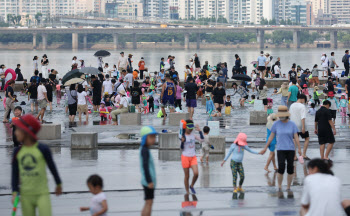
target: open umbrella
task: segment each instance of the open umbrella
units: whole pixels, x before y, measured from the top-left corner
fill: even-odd
[[[248,76],[244,74],[235,74],[232,78],[236,80],[251,81],[252,80],[251,77]]]
[[[101,50],[97,51],[94,55],[96,57],[106,57],[111,55],[111,53],[105,50]]]
[[[66,84],[64,83],[67,82],[69,80],[73,78],[77,78],[82,77],[80,76],[84,74],[81,72],[79,71],[81,70],[76,69],[74,70],[73,70],[64,75],[62,79],[62,84]]]
[[[92,74],[96,75],[100,74],[100,72],[97,68],[93,67],[85,67],[83,68],[79,71],[85,74]]]
[[[84,82],[85,80],[81,78],[73,78],[65,82],[64,86],[70,86],[71,84],[75,84]]]

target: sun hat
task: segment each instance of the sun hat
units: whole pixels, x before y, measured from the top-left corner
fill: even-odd
[[[125,90],[121,90],[120,89],[119,94],[124,95],[126,95]]]
[[[206,97],[210,97],[210,93],[208,93],[207,92]]]
[[[186,128],[189,129],[194,129],[194,123],[186,123]]]
[[[40,130],[41,126],[40,123],[33,115],[27,114],[12,122],[15,125],[17,129],[18,128],[24,131],[31,136],[32,136],[32,138],[36,140],[38,139],[36,135]]]
[[[100,104],[105,104],[105,102],[103,101],[101,101]]]
[[[234,142],[236,144],[242,146],[246,146],[247,144],[247,135],[244,133],[239,133]]]
[[[278,106],[278,111],[276,115],[278,117],[288,117],[290,116],[290,112],[289,114],[287,106],[283,106],[282,105]]]
[[[330,92],[329,91],[327,95],[329,96],[327,97],[334,97],[334,93],[335,92],[331,91]]]
[[[146,140],[148,135],[156,135],[159,133],[153,128],[155,127],[149,126],[146,126],[142,127],[140,131],[141,141],[141,146],[144,146],[146,144]]]
[[[266,126],[270,131],[275,121],[279,119],[278,118],[275,113],[270,114],[267,118],[267,122]]]

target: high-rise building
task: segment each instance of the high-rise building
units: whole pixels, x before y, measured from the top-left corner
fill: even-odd
[[[323,14],[329,14],[330,12],[329,8],[330,4],[330,0],[310,0],[312,4],[313,9],[313,13],[316,18],[318,14],[320,10],[321,10]]]
[[[268,20],[272,20],[276,18],[275,17],[276,13],[275,14],[276,8],[276,4],[274,4],[279,2],[275,0],[264,0],[263,3],[263,18]]]
[[[314,23],[314,17],[315,19],[312,8],[312,4],[311,2],[307,2],[306,5],[306,25],[313,25]]]
[[[337,18],[338,23],[350,23],[350,0],[330,0],[330,14]]]
[[[168,19],[170,14],[169,5],[169,0],[144,0],[143,3],[143,14],[145,17],[152,18],[159,18]]]
[[[303,0],[293,0],[290,7],[290,20],[294,23],[305,25],[307,24],[307,5],[305,1]]]
[[[291,4],[291,0],[279,0],[278,5],[278,18],[275,20],[278,20],[280,22],[282,20],[290,20],[291,14],[291,9],[290,11],[291,7],[290,8]]]
[[[232,22],[234,23],[243,24],[248,24],[252,23],[259,24],[263,16],[263,0],[233,0],[233,18]]]

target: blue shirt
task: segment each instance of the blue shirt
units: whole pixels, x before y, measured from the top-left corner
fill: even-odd
[[[295,85],[293,85],[289,87],[288,92],[291,92],[291,94],[289,98],[289,101],[295,102],[297,101],[297,97],[299,90],[299,88]]]
[[[296,133],[298,133],[298,129],[295,123],[289,120],[287,123],[283,123],[283,122],[279,120],[274,123],[271,129],[271,132],[275,134],[277,138],[277,150],[295,150],[295,146],[293,140],[295,132]]]
[[[226,77],[227,77],[227,73],[228,71],[226,67],[221,69],[223,73],[223,76]]]
[[[258,59],[258,66],[265,66],[266,59],[267,58],[263,56],[259,56]]]
[[[244,150],[246,150],[251,153],[256,154],[258,154],[259,153],[251,149],[247,146],[240,146],[234,143],[232,143],[230,148],[229,151],[224,160],[226,161],[230,156],[232,154],[231,160],[235,161],[236,162],[242,162],[243,160],[244,154]]]

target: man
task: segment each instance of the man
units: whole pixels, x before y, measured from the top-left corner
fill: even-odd
[[[335,60],[334,53],[335,52],[331,52],[331,57],[329,59],[329,65],[331,72],[335,71],[335,67],[338,68],[339,67],[336,62]]]
[[[107,64],[106,62],[103,68],[103,73],[106,74],[110,74],[110,70],[108,62]]]
[[[305,106],[307,99],[306,95],[302,94],[298,96],[298,98],[297,102],[292,104],[289,111],[291,115],[290,116],[290,120],[294,122],[298,128],[298,135],[305,140],[304,144],[303,153],[302,155],[305,160],[309,160],[311,159],[306,156],[307,147],[308,149],[309,139],[309,132],[306,127],[306,122],[307,110]],[[296,160],[296,155],[295,158]]]
[[[164,64],[164,59],[162,56],[160,64],[160,72],[163,68],[164,71],[165,62]]]
[[[291,105],[297,101],[297,97],[299,90],[299,89],[296,85],[296,80],[294,80],[296,79],[292,80],[292,86],[290,86],[288,90],[289,94],[287,99],[288,103],[287,101],[288,110],[289,109]]]
[[[323,106],[316,112],[315,121],[315,134],[317,134],[320,147],[320,153],[321,159],[329,160],[329,155],[332,149],[335,142],[334,134],[335,136],[336,134],[336,130],[332,120],[332,115],[329,109],[331,105],[331,101],[326,100],[323,102]],[[330,143],[327,147],[326,153],[324,153],[326,143]]]
[[[260,55],[257,60],[258,62],[258,72],[261,73],[262,76],[260,77],[265,77],[264,75],[266,74],[264,74],[266,67],[266,56],[265,58],[264,53],[265,52],[261,51]]]
[[[139,69],[140,73],[140,79],[143,80],[144,78],[144,74],[143,74],[145,70],[145,62],[143,57],[141,57],[141,59],[138,64]]]
[[[297,78],[297,73],[295,69],[296,69],[296,67],[293,63],[292,70],[288,72],[288,78],[289,82],[292,82],[294,79],[296,82]]]
[[[349,99],[350,97],[350,78],[348,78],[345,83],[345,88],[348,95],[347,95]],[[348,108],[349,112],[348,111],[349,114],[348,115],[350,118],[350,104],[348,104]]]
[[[300,86],[303,88],[304,84],[308,84],[308,77],[307,70],[304,70],[303,73],[302,73],[300,78],[301,80]]]
[[[198,86],[192,81],[194,81],[192,77],[189,77],[187,81],[188,81],[185,86],[185,90],[187,91],[186,98],[186,105],[188,108],[188,112],[190,116],[189,117],[190,120],[193,120],[194,108],[198,106],[197,105],[196,94],[198,90]]]
[[[36,85],[39,85],[40,81],[40,77],[38,76],[39,72],[37,69],[34,73],[34,77],[33,75],[30,79],[30,83],[33,83],[31,82],[35,81]]]
[[[201,68],[199,59],[197,53],[195,53],[194,56],[195,57],[194,60],[195,68],[195,72],[200,72],[200,70]]]
[[[107,80],[103,81],[102,88],[102,93],[106,93],[107,92],[110,98],[112,96],[113,90],[113,85],[109,77],[109,74],[106,74],[106,79]]]
[[[161,109],[165,120],[166,116],[165,107],[168,106],[170,111],[170,113],[174,112],[175,97],[176,91],[176,87],[172,80],[171,79],[169,74],[166,74],[165,77],[166,81],[162,86],[162,90],[160,98],[161,98]]]
[[[347,50],[346,49],[345,54],[342,59],[343,65],[344,63],[345,71],[345,77],[348,77],[349,73],[349,59],[350,55],[349,54],[349,50]]]
[[[121,51],[120,56],[118,60],[118,70],[121,71],[126,70],[127,68],[128,63],[128,59],[124,56],[124,52],[122,52]]]
[[[39,116],[40,118],[40,122],[44,123],[43,119],[46,109],[47,105],[49,102],[47,95],[47,90],[44,84],[46,83],[46,79],[42,79],[37,89],[38,95],[37,99],[40,110],[41,109],[38,114],[36,118],[39,120]]]
[[[100,91],[102,90],[101,83],[96,77],[95,75],[91,75],[91,79],[92,83],[90,85],[93,91],[93,103],[94,111],[98,111],[101,101],[102,92]]]
[[[269,53],[267,53],[265,54],[266,60],[266,78],[268,78],[269,73],[271,76],[271,78],[273,78],[271,70],[272,64],[272,58]]]
[[[132,61],[133,63],[132,59],[133,55],[131,54],[128,55],[127,64],[127,71],[132,73],[133,72]]]
[[[174,66],[172,66],[171,68],[170,66],[170,69],[169,73],[171,78],[173,78],[173,76],[178,74],[178,72],[176,71]]]
[[[128,72],[124,79],[125,87],[131,89],[131,88],[133,85],[134,78],[133,75],[131,71],[129,72],[128,70]]]

